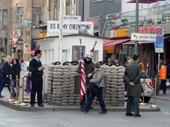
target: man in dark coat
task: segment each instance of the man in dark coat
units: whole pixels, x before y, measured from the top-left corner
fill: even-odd
[[[29,71],[32,72],[31,80],[32,82],[31,97],[31,107],[34,107],[35,101],[35,96],[37,91],[37,95],[38,105],[40,107],[44,107],[42,97],[43,81],[43,77],[42,79],[43,74],[43,70],[45,69],[42,65],[41,61],[38,59],[40,59],[42,54],[41,51],[42,50],[36,50],[35,52],[35,56],[30,62],[29,67]]]
[[[132,63],[127,65],[124,76],[124,78],[126,81],[128,86],[127,87],[127,95],[128,97],[126,111],[126,116],[131,116],[140,117],[141,115],[139,113],[139,99],[141,96],[141,85],[140,80],[142,73],[142,65],[137,62],[139,62],[139,58],[138,55],[134,55],[133,57],[133,61],[135,62]],[[134,116],[131,112],[131,108],[133,101],[134,97],[135,99],[135,114]]]
[[[0,61],[1,59],[0,63],[0,66],[3,65],[6,59],[6,55],[4,54],[2,54],[1,57]],[[2,82],[2,74],[0,72],[0,87],[3,87],[1,86]],[[0,93],[0,98],[1,98],[5,97],[1,95],[1,91]]]
[[[86,55],[86,58],[84,60],[84,67],[86,76],[86,80],[87,94],[87,99],[88,99],[90,92],[90,81],[89,83],[90,79],[89,77],[88,79],[88,74],[92,73],[92,72],[94,69],[94,63],[92,61],[91,55]],[[80,108],[83,109],[85,104],[85,96],[84,94],[83,99],[80,104]],[[81,63],[80,63],[77,71],[80,75],[81,73]]]

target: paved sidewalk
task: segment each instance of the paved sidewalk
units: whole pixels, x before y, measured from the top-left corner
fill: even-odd
[[[12,103],[6,102],[9,100],[10,96],[9,91],[8,93],[7,87],[5,87],[2,92],[2,95],[6,96],[4,98],[0,98],[0,104],[10,108],[13,109],[20,111],[79,111],[80,106],[59,106],[47,105],[47,103],[44,103],[44,107],[38,107],[38,106],[36,103],[34,108],[31,108],[29,103],[25,103],[28,105],[23,107],[22,107]],[[149,103],[151,104],[148,104],[148,106],[140,106],[140,111],[143,112],[159,112],[160,110],[160,108],[154,109],[149,107],[153,104]],[[125,110],[125,106],[119,107],[121,106],[106,106],[108,110],[108,111],[119,112],[124,112]],[[93,111],[101,111],[100,106],[92,106],[95,108],[91,110]]]
[[[159,92],[159,96],[156,96],[156,100],[157,99],[163,100],[170,101],[170,87],[166,89],[166,94],[163,94],[163,91],[160,90]],[[154,94],[152,97],[154,98]]]

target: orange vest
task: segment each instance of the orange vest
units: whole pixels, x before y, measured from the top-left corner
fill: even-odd
[[[144,64],[143,63],[139,63],[142,65],[142,71],[144,71]]]
[[[164,64],[163,67],[162,65],[160,71],[160,75],[159,79],[162,80],[166,80],[167,78],[167,68]]]

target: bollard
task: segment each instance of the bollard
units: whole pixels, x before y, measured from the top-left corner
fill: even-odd
[[[143,97],[142,101],[143,99],[142,103],[139,104],[142,106],[148,106],[146,105],[148,104],[144,103],[144,99],[145,87],[145,78],[143,81]]]
[[[24,102],[24,77],[22,77],[22,103],[17,106],[27,106]]]
[[[157,83],[157,79],[155,79],[155,87],[154,100],[154,105],[149,106],[152,108],[159,108],[156,104],[156,91]]]
[[[16,102],[15,100],[14,104],[19,104],[18,97],[18,74],[16,77]]]
[[[12,99],[12,82],[11,84],[12,80],[12,75],[10,75],[10,99],[6,102],[14,102],[14,99]]]

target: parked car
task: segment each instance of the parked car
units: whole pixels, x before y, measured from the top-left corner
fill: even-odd
[[[145,86],[144,101],[145,103],[149,102],[151,97],[152,97],[152,96],[154,92],[154,85],[152,81],[146,73],[145,71],[142,71],[142,76],[140,80],[140,81],[143,89],[143,82],[145,78]],[[127,95],[127,91],[125,88],[125,100],[127,100],[127,97],[126,99]],[[143,93],[141,93],[141,99],[143,99]]]

